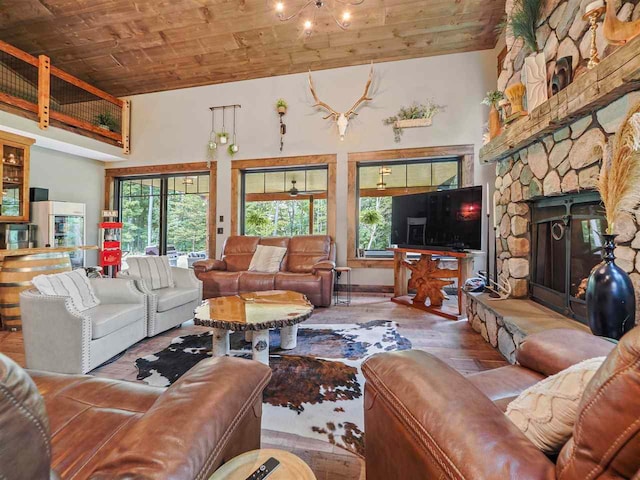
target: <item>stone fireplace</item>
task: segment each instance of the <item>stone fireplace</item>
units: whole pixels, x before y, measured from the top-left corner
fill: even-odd
[[[593,70],[587,69],[590,40],[587,23],[581,17],[590,0],[545,0],[536,31],[539,51],[544,51],[550,81],[558,58],[572,57],[573,83],[515,123],[481,150],[480,161],[495,163],[496,171],[494,201],[495,211],[497,271],[512,287],[512,299],[494,302],[484,295],[468,294],[468,316],[471,326],[513,363],[518,345],[527,334],[547,328],[568,328],[585,329],[585,279],[593,266],[599,262],[599,232],[603,227],[598,195],[595,190],[605,148],[610,144],[628,111],[640,101],[640,79],[637,53],[640,39],[618,48],[607,44],[599,23],[597,43],[603,62]],[[614,227],[618,235],[616,253],[618,265],[630,274],[638,297],[640,290],[640,212],[624,213]],[[525,58],[529,55],[522,42],[507,33],[507,50],[498,80],[499,91],[520,81]],[[640,0],[622,0],[616,6],[621,21],[640,18]],[[513,8],[514,0],[506,0],[507,13]]]

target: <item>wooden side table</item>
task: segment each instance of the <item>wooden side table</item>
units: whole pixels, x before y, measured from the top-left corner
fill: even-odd
[[[279,461],[280,465],[268,476],[266,480],[316,480],[316,477],[311,469],[302,459],[291,453],[283,450],[273,449],[260,449],[244,453],[234,458],[230,461],[220,467],[208,480],[244,480],[256,470],[268,459],[272,457]]]
[[[350,305],[351,301],[351,267],[335,267],[336,277],[336,282],[334,288],[334,305]],[[338,288],[339,280],[342,276],[344,273],[346,278],[346,283],[344,284],[346,288],[346,295],[345,299],[341,298],[340,293]]]

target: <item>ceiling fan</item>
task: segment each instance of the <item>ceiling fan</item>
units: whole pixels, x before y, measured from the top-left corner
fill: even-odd
[[[295,180],[291,180],[291,187],[288,191],[289,195],[292,197],[296,197],[301,194],[310,195],[319,194],[325,192],[322,190],[305,191],[301,191],[296,187],[297,181]]]

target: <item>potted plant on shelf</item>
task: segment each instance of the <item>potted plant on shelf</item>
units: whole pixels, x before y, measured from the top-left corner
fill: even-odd
[[[405,128],[423,127],[432,126],[433,117],[444,109],[444,106],[438,105],[429,99],[426,104],[419,104],[415,103],[408,107],[402,107],[395,116],[389,117],[383,121],[384,125],[392,126],[394,134],[394,140],[396,143],[400,142],[404,127]]]
[[[490,107],[489,118],[489,140],[493,139],[501,133],[500,115],[497,107],[500,101],[504,99],[504,94],[497,90],[487,92],[486,96],[481,103]]]
[[[634,214],[640,202],[640,104],[637,104],[628,115],[616,135],[611,149],[603,145],[603,163],[597,187],[601,197],[606,219],[606,233],[602,235],[604,242],[602,253],[603,261],[592,270],[587,283],[586,298],[588,324],[595,335],[618,339],[625,333],[635,326],[636,302],[633,284],[628,273],[615,263],[616,233],[615,225],[621,213],[626,212]]]
[[[109,131],[114,131],[117,127],[117,122],[111,113],[107,112],[99,113],[95,118],[95,124],[100,128]]]
[[[221,131],[223,132],[219,132],[216,134],[218,138],[219,143],[224,145],[228,143],[228,139],[229,137],[227,132],[225,131]]]
[[[287,102],[283,99],[278,99],[276,103],[276,107],[277,111],[280,115],[285,115],[288,107]]]

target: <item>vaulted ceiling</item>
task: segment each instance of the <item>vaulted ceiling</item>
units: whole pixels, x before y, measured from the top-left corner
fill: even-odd
[[[11,0],[0,4],[0,39],[34,55],[43,54],[50,56],[54,65],[117,96],[203,85],[344,66],[486,49],[494,47],[496,39],[494,30],[504,11],[505,0],[365,0],[362,5],[351,7],[353,19],[348,31],[341,31],[323,9],[318,10],[317,28],[309,39],[302,34],[302,17],[282,22],[275,17],[273,0]],[[306,0],[284,0],[288,13]]]

